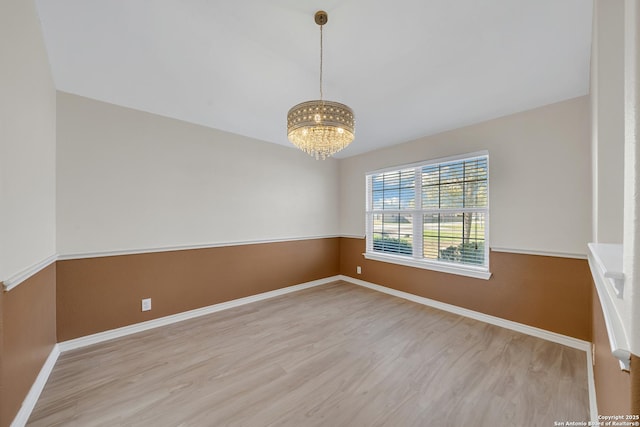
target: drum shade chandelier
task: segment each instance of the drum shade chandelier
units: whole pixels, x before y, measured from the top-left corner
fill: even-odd
[[[336,102],[324,100],[323,93],[323,26],[328,20],[327,12],[319,11],[315,13],[315,21],[320,27],[320,99],[304,102],[294,106],[289,111],[287,117],[287,129],[288,139],[298,148],[317,159],[326,159],[349,145],[354,140],[355,124],[354,112],[346,105]]]

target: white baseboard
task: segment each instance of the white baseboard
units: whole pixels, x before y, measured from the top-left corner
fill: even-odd
[[[424,305],[463,316],[546,340],[560,344],[586,352],[587,366],[587,376],[590,407],[590,413],[591,421],[598,421],[598,416],[592,358],[592,344],[589,342],[538,328],[508,320],[452,305],[372,283],[347,276],[341,275],[340,280],[401,298]]]
[[[11,427],[24,427],[28,421],[29,418],[47,381],[60,354],[60,350],[58,344],[55,344],[42,367],[31,388],[24,400],[20,409],[11,424]]]
[[[61,352],[64,352],[132,334],[190,319],[228,309],[297,291],[333,282],[339,280],[339,275],[317,280],[258,294],[225,302],[180,313],[127,326],[94,334],[62,342],[58,344]]]
[[[563,335],[527,325],[456,306],[383,286],[346,276],[340,275],[340,280],[361,286],[428,306],[505,328],[581,350],[586,351],[590,351],[590,342]]]
[[[18,413],[11,424],[11,427],[24,427],[28,420],[47,381],[60,354],[64,352],[143,331],[198,317],[231,308],[271,298],[293,292],[333,282],[339,280],[339,275],[317,280],[225,302],[140,323],[79,338],[58,343],[53,348],[25,399]]]
[[[343,275],[338,275],[234,300],[160,318],[79,338],[62,342],[55,345],[10,427],[24,427],[33,409],[60,354],[64,352],[166,325],[236,307],[340,280],[438,309],[470,318],[585,351],[587,355],[587,371],[591,420],[597,421],[598,414],[596,402],[591,347],[591,343],[585,341],[526,325],[471,310],[408,293]]]
[[[594,372],[593,368],[594,366],[593,355],[594,357],[593,351],[594,347],[590,343],[590,347],[587,351],[587,372],[588,388],[590,407],[590,415],[593,425],[598,425],[598,414],[596,392],[595,387]]]

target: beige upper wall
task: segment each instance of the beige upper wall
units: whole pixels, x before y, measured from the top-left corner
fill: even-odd
[[[363,236],[365,232],[365,172],[387,167],[488,149],[490,158],[490,246],[496,248],[569,254],[586,254],[586,245],[591,239],[591,187],[590,114],[589,99],[585,96],[420,139],[388,148],[341,160],[340,165],[341,202],[340,231],[343,235]]]
[[[593,241],[604,243],[622,243],[623,234],[624,128],[624,0],[595,0],[594,5],[594,13],[591,67],[591,109],[593,184]]]
[[[491,246],[499,248],[584,255],[591,228],[591,190],[588,97],[583,97],[440,134],[347,159],[318,162],[296,150],[64,93],[58,93],[58,252],[64,255],[108,251],[161,248],[166,246],[207,244],[334,235],[364,235],[364,173],[379,168],[481,150],[489,150],[491,169]]]
[[[56,115],[55,90],[34,2],[30,0],[3,0],[0,4],[0,211],[0,281],[5,280],[55,254],[55,143]]]
[[[336,160],[318,161],[297,150],[159,116],[63,93],[58,93],[58,171],[57,182],[58,208],[57,212],[58,252],[63,255],[108,251],[160,248],[170,246],[209,244],[336,235],[338,231],[338,166]]]

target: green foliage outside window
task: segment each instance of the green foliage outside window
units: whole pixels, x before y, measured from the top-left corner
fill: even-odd
[[[445,261],[468,264],[477,264],[481,265],[484,264],[484,242],[468,242],[455,246],[451,246],[440,250],[440,259]]]
[[[373,250],[382,252],[409,255],[413,254],[412,246],[411,242],[397,238],[393,238],[384,236],[386,237],[374,237],[373,242]]]

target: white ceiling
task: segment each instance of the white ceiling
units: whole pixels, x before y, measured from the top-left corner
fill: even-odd
[[[348,104],[356,113],[356,140],[337,157],[345,157],[496,117],[587,94],[588,90],[592,15],[591,0],[362,0],[36,0],[56,86],[59,90],[288,146],[286,135],[286,113],[293,104],[319,97],[319,28],[312,19],[316,10],[328,11],[329,22],[324,28],[324,98]]]

